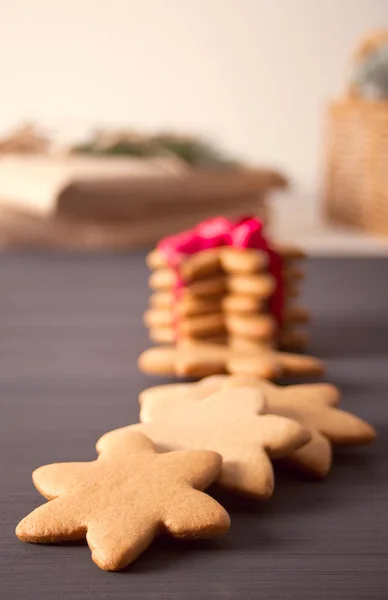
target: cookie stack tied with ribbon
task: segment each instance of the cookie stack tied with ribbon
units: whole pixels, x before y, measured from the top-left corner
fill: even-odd
[[[322,365],[317,359],[289,355],[278,350],[303,349],[306,343],[306,335],[299,327],[309,320],[308,312],[296,304],[303,272],[298,265],[304,255],[297,248],[274,246],[264,235],[262,223],[257,218],[247,217],[234,222],[221,217],[203,222],[194,229],[163,239],[147,258],[147,262],[152,271],[149,282],[153,292],[144,319],[152,341],[167,346],[148,350],[139,359],[140,368],[150,373],[204,376],[210,374],[229,372],[274,377],[284,374],[317,374],[322,371]]]

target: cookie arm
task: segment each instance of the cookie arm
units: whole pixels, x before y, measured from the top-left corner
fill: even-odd
[[[298,421],[277,415],[268,414],[254,418],[256,425],[256,432],[258,439],[271,456],[276,458],[286,456],[291,452],[304,445],[311,440],[311,435],[309,431],[301,425]]]
[[[171,535],[181,538],[204,538],[211,537],[222,534],[228,531],[230,526],[230,519],[228,514],[224,508],[215,500],[207,494],[193,489],[189,487],[182,487],[182,489],[177,489],[177,500],[176,505],[168,509],[167,515],[164,519],[164,526]]]
[[[326,437],[316,430],[311,429],[311,440],[304,446],[291,453],[287,460],[304,471],[316,477],[321,478],[325,477],[330,470],[332,461],[332,447],[330,442]]]
[[[323,362],[315,357],[304,355],[299,355],[295,354],[278,352],[276,354],[278,362],[282,369],[284,375],[289,375],[296,376],[300,375],[307,376],[318,376],[323,374],[325,370]]]
[[[176,374],[180,377],[203,377],[219,373],[223,373],[225,370],[226,355],[221,346],[215,349],[215,352],[204,352],[196,348],[186,349],[181,352],[177,352],[175,366]]]
[[[240,448],[234,447],[233,452],[234,455],[224,459],[220,475],[217,482],[225,488],[234,491],[241,492],[256,498],[267,499],[272,495],[274,487],[274,475],[271,461],[263,448],[256,444],[243,444]]]
[[[282,401],[290,401],[290,408],[294,407],[298,408],[298,402],[301,401],[313,405],[315,404],[322,405],[334,406],[340,403],[341,397],[341,393],[339,389],[333,385],[328,383],[319,383],[315,384],[305,384],[289,386],[274,389],[274,393],[281,394]]]
[[[119,518],[116,522],[112,523],[112,528],[101,522],[95,522],[88,523],[88,528],[86,538],[89,547],[92,553],[92,559],[101,569],[109,571],[116,571],[124,568],[134,561],[152,542],[159,532],[160,526],[159,522],[147,522],[136,514],[128,516],[122,523]]]
[[[38,543],[52,543],[64,541],[85,539],[86,528],[82,514],[75,509],[74,505],[69,504],[67,499],[58,498],[38,507],[23,519],[18,525],[16,529],[16,536],[23,541]]]
[[[178,352],[175,346],[167,347],[154,347],[144,351],[138,358],[138,365],[140,370],[146,373],[164,375],[171,374],[175,374],[176,370],[176,361],[178,356]]]
[[[75,462],[73,463],[56,463],[43,466],[35,470],[32,475],[33,482],[36,488],[46,499],[51,500],[69,491],[70,489],[84,480],[85,474],[90,472],[90,466],[94,463],[86,462]]]
[[[376,437],[376,432],[374,428],[366,422],[353,414],[334,408],[329,408],[316,414],[316,427],[335,444],[364,444],[371,443]]]

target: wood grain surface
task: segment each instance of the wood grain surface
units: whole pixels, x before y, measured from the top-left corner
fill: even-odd
[[[85,544],[43,546],[18,542],[13,530],[20,519],[43,501],[31,483],[31,472],[37,466],[51,462],[95,459],[94,443],[103,432],[138,420],[137,394],[146,387],[161,381],[138,373],[135,357],[148,345],[141,317],[148,295],[143,253],[126,255],[2,254],[0,260],[0,600],[95,599],[175,599],[346,600],[387,600],[388,589],[388,261],[384,259],[317,259],[308,263],[305,302],[314,312],[311,352],[323,357],[328,363],[327,379],[342,387],[345,395],[344,406],[378,426],[379,440],[370,448],[337,451],[333,472],[324,482],[315,482],[279,470],[274,498],[265,503],[247,502],[213,491],[231,513],[232,525],[229,535],[214,541],[188,542],[160,539],[123,573],[103,573],[92,562]]]

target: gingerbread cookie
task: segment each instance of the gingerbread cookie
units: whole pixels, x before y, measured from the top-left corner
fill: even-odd
[[[198,400],[205,398],[210,394],[244,386],[251,386],[263,392],[266,400],[266,412],[295,419],[309,429],[311,440],[305,445],[290,454],[288,460],[300,468],[317,477],[324,477],[330,471],[332,459],[332,444],[345,445],[358,445],[371,443],[377,437],[373,427],[355,415],[336,408],[341,398],[340,391],[331,384],[308,384],[280,387],[266,381],[248,377],[220,375],[206,378],[196,383],[162,385],[143,391],[139,398],[141,406],[141,420],[145,422],[152,421],[154,414],[159,415],[165,403],[173,397],[178,398],[187,397]]]
[[[223,324],[219,329],[218,336],[216,331],[208,331],[205,329],[200,330],[199,327],[194,333],[187,328],[187,323],[185,326],[180,328],[179,339],[179,343],[194,341],[194,342],[201,343],[223,345],[227,343],[226,338],[223,332]],[[170,327],[161,327],[159,328],[153,327],[149,329],[149,338],[158,344],[169,345],[176,343],[176,330]]]
[[[217,275],[217,276],[196,280],[187,284],[183,291],[195,296],[206,297],[223,294],[226,289],[226,280],[224,275]],[[162,269],[153,272],[150,276],[149,281],[150,288],[159,291],[172,291],[177,284],[179,283],[177,277],[172,270]]]
[[[229,315],[225,316],[220,312],[218,313],[195,316],[179,320],[179,337],[183,338],[187,337],[196,339],[204,337],[208,338],[228,332],[230,334],[238,334],[249,340],[272,340],[276,335],[277,328],[276,323],[272,317],[266,314],[246,317],[238,315]],[[150,328],[150,338],[158,342],[160,332],[165,332],[172,344],[176,338],[176,329],[175,324],[171,323],[167,324],[150,324],[155,318],[155,314],[149,311],[145,315],[145,320]],[[172,315],[170,320],[173,321]]]
[[[168,313],[170,321],[174,313],[180,317],[188,317],[207,314],[217,312],[221,309],[222,296],[215,296],[207,298],[198,297],[184,292],[178,302],[175,302],[174,294],[170,292],[156,292],[150,296],[150,309],[155,313],[163,312],[166,316]]]
[[[259,348],[248,351],[240,351],[234,350],[227,344],[223,345],[195,342],[183,342],[175,346],[167,346],[150,348],[141,354],[138,361],[139,368],[146,373],[158,375],[199,378],[211,375],[228,373],[261,377],[268,379],[274,379],[286,376],[315,376],[322,375],[324,371],[324,365],[319,359],[309,356],[279,352],[269,348]]]
[[[180,319],[179,324],[179,331],[183,336],[194,337],[210,336],[211,337],[225,332],[225,321],[222,312],[211,313],[204,315],[197,315],[184,319]],[[174,334],[174,324],[169,325],[169,326]],[[158,326],[154,325],[154,329]]]
[[[236,334],[229,334],[228,339],[228,343],[231,349],[233,350],[245,352],[254,352],[264,347],[271,347],[275,348],[275,340],[270,338],[260,337],[254,336],[249,337]],[[276,346],[282,350],[303,351],[306,347],[309,341],[309,336],[306,332],[287,328],[282,330],[277,337],[276,342]]]
[[[278,327],[275,320],[272,316],[267,314],[245,315],[234,314],[230,313],[225,316],[225,323],[227,332],[231,335],[237,335],[242,337],[242,339],[255,340],[273,340],[276,336]]]
[[[38,490],[50,501],[36,509],[21,521],[17,527],[16,534],[22,541],[44,543],[86,539],[91,550],[94,562],[103,570],[118,570],[124,568],[138,557],[160,533],[166,532],[176,537],[189,538],[203,538],[212,537],[227,532],[230,523],[228,514],[215,500],[201,491],[218,477],[221,466],[221,455],[209,450],[185,451],[157,454],[150,440],[139,432],[126,429],[104,435],[98,443],[99,458],[91,462],[51,464],[37,469],[33,474],[33,481]]]
[[[167,345],[174,344],[176,339],[176,335],[175,331],[168,327],[158,328],[151,327],[148,332],[150,340],[158,344]]]
[[[256,275],[234,275],[226,279],[227,293],[243,295],[251,295],[260,300],[267,300],[274,294],[276,287],[276,283],[271,275],[263,274]],[[300,292],[298,282],[285,282],[284,289],[285,298],[297,298]]]
[[[229,292],[237,294],[243,294],[252,295],[257,298],[261,299],[268,298],[273,294],[276,288],[276,282],[272,275],[268,274],[254,274],[242,275],[238,274],[236,275],[232,275],[227,278],[227,288]]]
[[[179,319],[179,332],[181,337],[192,337],[196,338],[205,337],[213,337],[225,332],[225,322],[222,312],[212,313],[204,315],[196,315],[183,319]],[[161,330],[169,330],[170,338],[173,343],[176,336],[174,318],[172,314],[168,323],[166,317],[163,323],[159,314],[151,310],[145,313],[144,318],[145,322],[150,328],[150,332],[157,332]]]
[[[245,294],[235,294],[229,293],[222,298],[222,308],[225,313],[240,314],[253,314],[266,313],[266,303],[265,299],[258,298],[254,296]]]
[[[220,262],[221,266],[225,272],[233,274],[253,274],[268,269],[269,258],[267,253],[254,249],[246,248],[242,251],[240,248],[226,247],[220,251]]]
[[[274,485],[273,472],[270,457],[285,456],[309,441],[310,435],[301,424],[294,420],[274,415],[261,415],[265,410],[265,404],[262,392],[250,386],[241,386],[223,392],[212,394],[199,401],[186,395],[166,397],[163,405],[152,413],[152,421],[134,425],[122,429],[123,434],[127,431],[140,431],[152,440],[158,449],[166,451],[181,449],[198,449],[203,448],[217,451],[223,458],[222,466],[217,482],[225,488],[260,498],[268,498],[272,493]],[[107,433],[98,445],[98,449],[115,434]]]
[[[227,314],[233,314],[250,315],[254,316],[258,314],[267,314],[265,307],[265,300],[256,297],[252,295],[236,294],[227,294],[222,300],[222,310]],[[309,311],[302,307],[290,305],[285,304],[282,320],[285,325],[292,324],[303,324],[308,323],[310,319],[310,315]]]
[[[179,266],[179,274],[183,281],[188,282],[198,279],[202,279],[215,274],[219,272],[221,267],[219,256],[221,248],[210,248],[194,254],[183,256]],[[146,262],[150,269],[157,271],[159,270],[171,270],[171,266],[163,253],[156,249],[147,255]]]

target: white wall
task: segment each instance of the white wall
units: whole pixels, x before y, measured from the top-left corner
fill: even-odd
[[[0,4],[0,132],[24,118],[34,118],[59,127],[68,136],[78,133],[86,125],[102,122],[119,124],[126,123],[141,127],[168,127],[193,130],[209,134],[239,155],[253,161],[271,163],[285,169],[295,180],[302,197],[317,196],[319,174],[322,115],[327,100],[343,92],[346,64],[360,36],[372,28],[388,26],[388,0],[65,0],[3,0]]]

